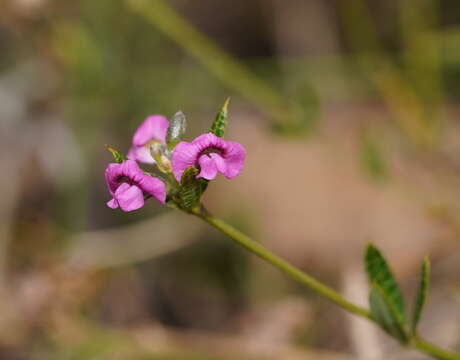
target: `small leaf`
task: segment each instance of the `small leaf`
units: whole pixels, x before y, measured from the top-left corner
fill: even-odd
[[[185,170],[182,176],[180,184],[179,193],[180,202],[179,205],[182,208],[186,210],[190,210],[194,208],[199,205],[201,197],[208,185],[208,181],[201,178],[197,180],[196,175],[200,172],[195,166],[191,166]]]
[[[369,283],[378,285],[382,290],[394,309],[401,323],[405,324],[404,299],[396,281],[386,261],[378,249],[374,245],[370,244],[367,248],[365,258],[367,274],[368,274]]]
[[[376,321],[380,325],[383,330],[404,344],[408,341],[408,337],[405,331],[403,323],[398,315],[393,303],[386,294],[384,290],[376,283],[374,282],[371,287],[369,298],[370,310],[372,319]]]
[[[173,149],[178,142],[180,142],[186,130],[186,117],[182,111],[177,111],[174,115],[170,121],[167,133],[166,142],[169,150]]]
[[[421,271],[420,283],[417,296],[415,302],[413,315],[412,322],[412,332],[415,334],[421,315],[426,299],[428,291],[429,284],[430,270],[430,263],[428,257],[425,257],[422,264]]]
[[[115,162],[120,163],[127,160],[129,159],[127,157],[123,155],[115,149],[107,145],[105,145],[105,148],[112,153],[112,154],[114,158]]]
[[[228,112],[227,108],[230,100],[228,97],[220,111],[218,112],[214,121],[211,127],[210,132],[221,138],[224,136],[225,129],[228,123],[227,120]]]

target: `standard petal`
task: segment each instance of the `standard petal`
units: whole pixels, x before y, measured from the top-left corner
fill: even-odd
[[[136,183],[142,180],[145,175],[143,171],[140,168],[136,161],[132,160],[127,160],[120,164],[122,166],[121,175],[122,176],[127,178],[131,180]]]
[[[209,180],[211,180],[215,178],[217,174],[218,169],[214,159],[205,154],[201,155],[198,161],[199,164],[201,169],[200,173],[195,177],[199,178],[203,178]]]
[[[136,210],[140,208],[144,205],[144,198],[142,190],[138,186],[134,185],[129,185],[128,183],[124,183],[119,186],[115,192],[114,197],[123,211],[131,211]]]
[[[164,182],[157,178],[149,175],[144,175],[144,178],[138,184],[141,189],[146,193],[154,197],[162,203],[164,204],[166,199],[166,186]]]
[[[164,116],[160,115],[151,115],[144,120],[142,124],[138,127],[134,134],[132,141],[133,145],[139,147],[144,145],[153,139],[161,142],[165,142],[167,130],[169,126],[169,122]]]
[[[195,144],[186,142],[179,142],[174,149],[172,157],[172,162],[173,172],[176,179],[179,183],[183,173],[187,168],[196,164],[198,160],[198,156],[200,152],[200,150]]]
[[[246,152],[243,146],[239,143],[230,141],[226,141],[225,144],[224,153],[223,157],[225,161],[227,167],[224,173],[224,176],[229,179],[233,178],[239,175],[243,168],[246,156]]]
[[[224,140],[211,133],[207,133],[199,136],[192,141],[192,145],[193,144],[198,148],[199,152],[206,150],[208,148],[214,148],[221,149],[224,145]]]

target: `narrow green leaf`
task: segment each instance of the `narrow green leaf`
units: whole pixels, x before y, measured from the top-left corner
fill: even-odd
[[[417,296],[415,301],[412,322],[412,332],[415,334],[421,315],[426,299],[428,291],[429,284],[430,270],[430,263],[428,257],[425,257],[422,264],[421,271],[420,283]]]
[[[208,184],[207,180],[201,178],[197,180],[196,175],[200,172],[195,166],[191,166],[185,170],[182,176],[179,191],[180,202],[179,206],[186,210],[190,210],[199,205],[201,197],[205,190]]]
[[[378,285],[385,294],[395,311],[401,323],[405,324],[404,299],[396,281],[385,259],[378,249],[370,243],[367,248],[365,257],[366,267],[369,283]]]
[[[128,160],[128,158],[119,152],[115,149],[107,145],[105,145],[105,148],[112,153],[113,156],[115,161],[118,163],[122,163],[124,161]]]
[[[219,137],[223,137],[224,135],[225,129],[228,123],[227,118],[228,114],[228,110],[227,110],[230,99],[228,97],[223,106],[217,114],[215,119],[211,127],[210,132],[214,134]]]
[[[386,294],[384,290],[375,282],[371,286],[369,300],[371,316],[381,327],[385,331],[392,336],[404,344],[408,341],[408,337],[405,331],[403,323],[398,315],[393,303]]]

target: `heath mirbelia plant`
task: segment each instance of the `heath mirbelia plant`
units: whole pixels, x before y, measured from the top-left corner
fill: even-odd
[[[142,208],[147,198],[154,198],[169,207],[183,211],[200,218],[229,237],[237,243],[277,268],[290,277],[320,294],[345,310],[367,319],[373,322],[402,344],[416,349],[439,359],[460,360],[460,355],[443,349],[424,340],[418,335],[417,328],[428,292],[430,265],[426,257],[422,263],[419,289],[413,307],[411,316],[407,316],[403,296],[386,260],[377,248],[369,243],[364,256],[369,283],[369,309],[353,304],[331,288],[292,265],[222,220],[214,216],[202,205],[201,198],[209,183],[220,173],[229,180],[241,174],[247,153],[241,144],[223,139],[227,121],[228,99],[217,115],[209,131],[199,136],[190,142],[182,141],[186,127],[185,115],[178,111],[169,122],[163,115],[150,115],[138,128],[133,137],[131,147],[126,157],[111,147],[106,148],[112,152],[115,162],[108,165],[105,174],[108,190],[112,198],[107,204],[112,209],[119,208],[124,211],[133,211]],[[138,162],[157,167],[156,175],[141,169]]]

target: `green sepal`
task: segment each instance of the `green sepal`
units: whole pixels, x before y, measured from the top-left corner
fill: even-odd
[[[408,343],[409,337],[406,332],[404,323],[398,313],[398,312],[390,298],[383,288],[375,282],[372,283],[369,295],[369,302],[371,317],[383,330],[402,343]]]
[[[424,257],[422,265],[421,270],[420,282],[418,291],[414,306],[411,328],[413,334],[416,334],[417,326],[420,320],[422,311],[425,304],[429,286],[430,268],[430,263],[428,257]]]
[[[369,283],[378,285],[382,290],[394,309],[396,315],[402,324],[405,324],[405,320],[404,299],[397,283],[385,259],[378,249],[374,245],[369,244],[366,251],[365,258],[366,267]]]
[[[217,114],[215,119],[214,120],[210,129],[210,132],[221,138],[224,136],[225,129],[228,123],[227,119],[228,113],[228,106],[230,99],[228,97],[224,104],[220,110]]]
[[[200,171],[195,166],[191,166],[186,169],[182,175],[179,189],[178,193],[179,197],[179,205],[182,209],[187,210],[191,210],[197,207],[200,203],[201,197],[206,189],[209,181],[201,178],[197,179],[196,177]]]
[[[114,158],[115,162],[120,163],[121,163],[124,161],[128,160],[128,158],[115,149],[107,145],[106,144],[105,148],[112,153],[112,154]]]

